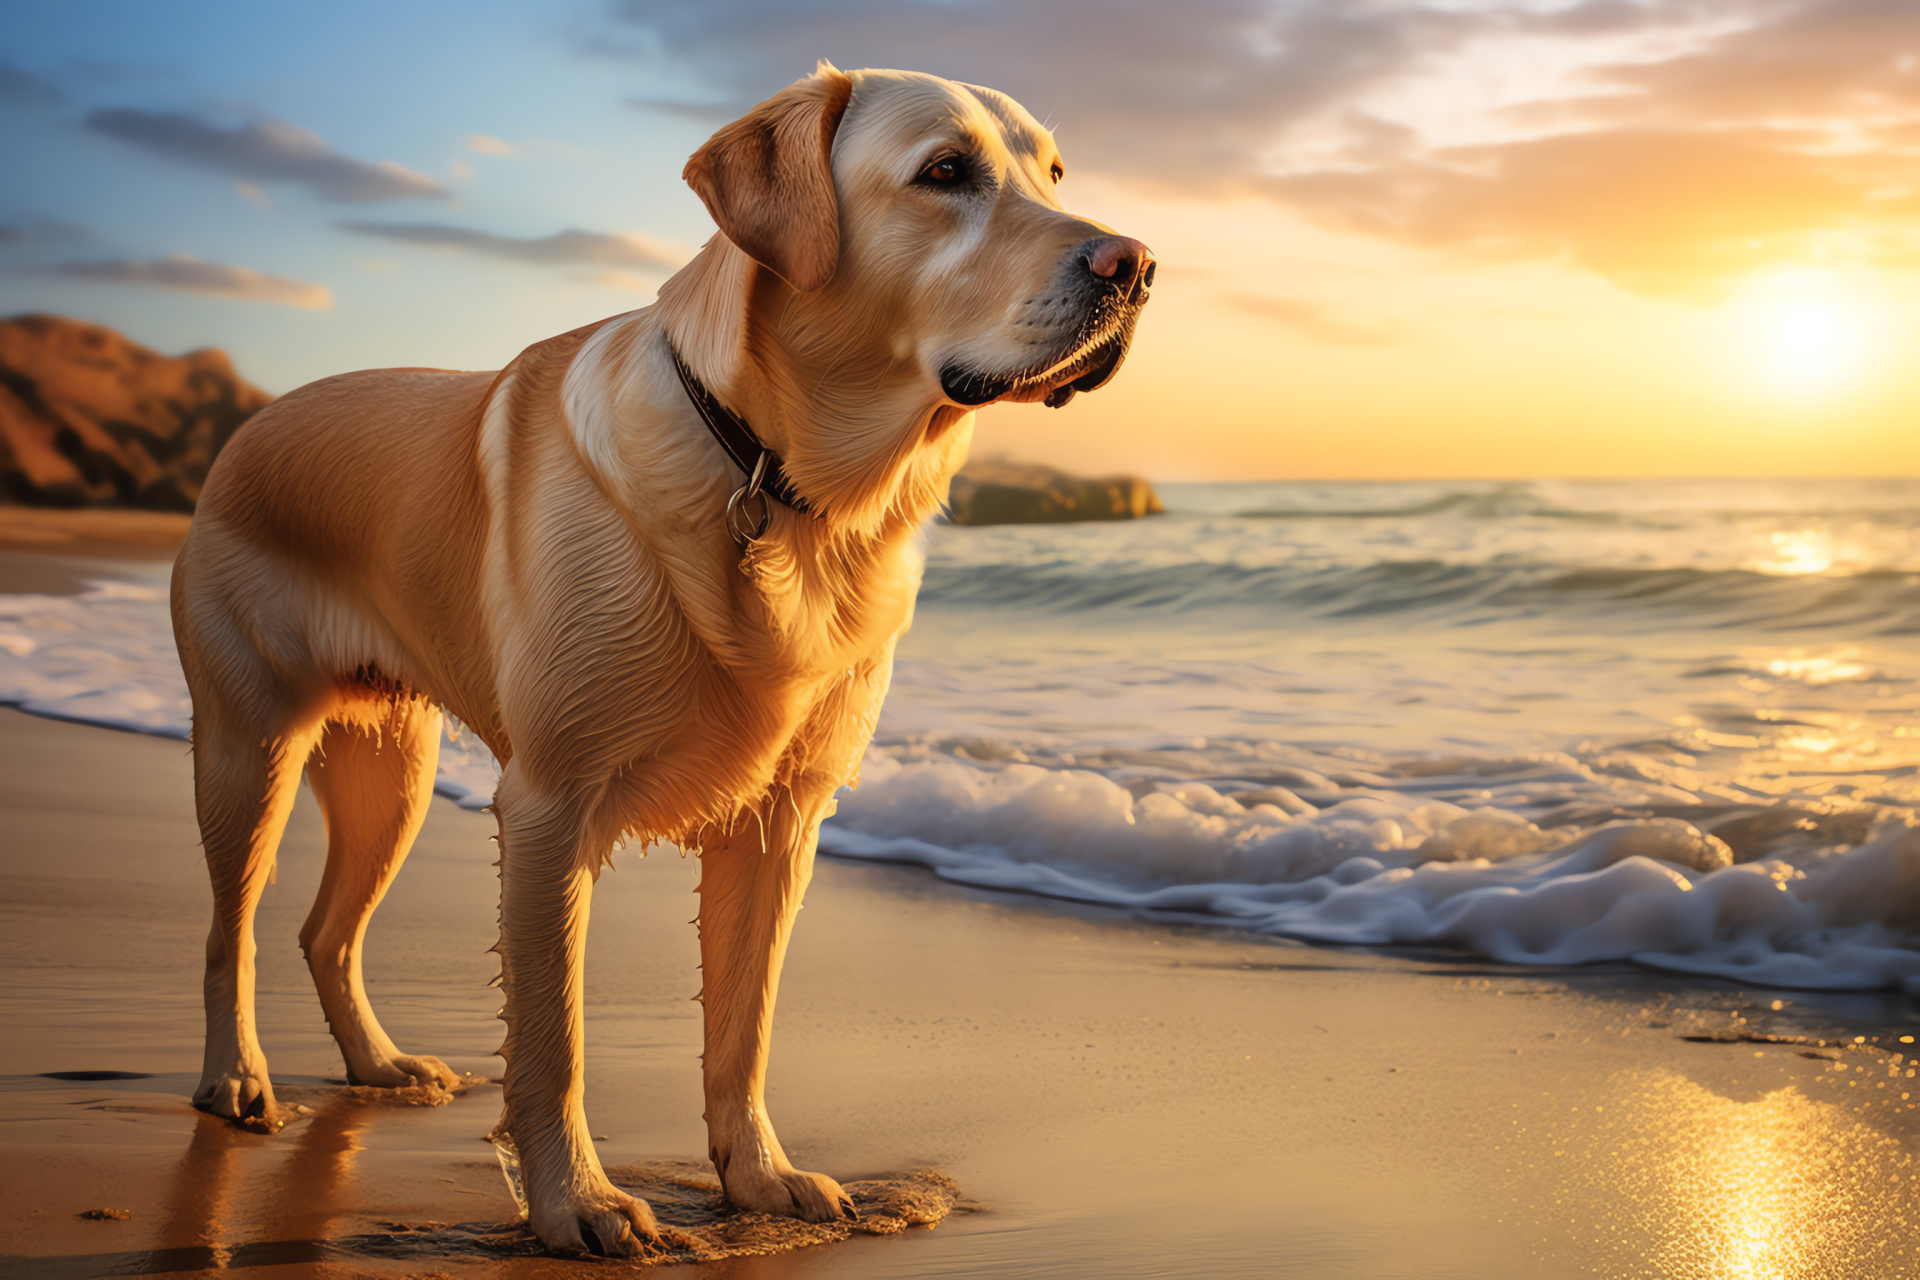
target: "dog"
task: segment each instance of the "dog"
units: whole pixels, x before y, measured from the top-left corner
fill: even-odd
[[[1055,140],[1026,110],[999,92],[914,73],[821,66],[704,143],[683,171],[721,232],[660,289],[657,303],[533,345],[497,374],[398,368],[338,375],[291,392],[250,419],[217,458],[172,578],[171,614],[193,704],[193,785],[215,906],[205,966],[206,1046],[197,1107],[273,1128],[277,1110],[254,1019],[253,917],[304,768],[329,833],[324,881],[299,938],[352,1083],[375,1086],[455,1082],[440,1059],[400,1051],[371,1012],[361,980],[361,939],[428,810],[444,713],[455,717],[497,757],[504,1108],[494,1138],[517,1164],[530,1227],[547,1246],[628,1256],[660,1239],[650,1209],[606,1178],[583,1111],[583,949],[592,889],[618,838],[698,851],[706,1116],[712,1163],[733,1206],[821,1222],[855,1215],[835,1180],[791,1166],[768,1118],[763,1091],[780,966],[835,793],[855,784],[920,582],[919,534],[966,455],[976,407],[994,401],[1064,402],[1109,381],[1125,356],[1155,271],[1146,246],[1063,210]]]

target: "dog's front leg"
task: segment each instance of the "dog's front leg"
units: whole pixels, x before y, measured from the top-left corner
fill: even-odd
[[[767,1116],[764,1094],[772,1021],[782,962],[814,861],[818,830],[832,788],[822,787],[810,799],[777,785],[758,811],[741,814],[728,834],[708,837],[703,844],[699,918],[705,1024],[704,1081],[710,1155],[729,1201],[736,1207],[819,1222],[857,1217],[852,1201],[834,1179],[793,1168]]]
[[[612,839],[598,840],[590,796],[556,794],[531,785],[515,760],[504,770],[494,804],[500,827],[502,897],[500,943],[507,1034],[503,1045],[505,1109],[496,1135],[507,1138],[517,1153],[531,1228],[546,1245],[630,1257],[660,1238],[648,1205],[611,1185],[593,1147],[583,1108],[584,1033],[583,961],[594,872]]]

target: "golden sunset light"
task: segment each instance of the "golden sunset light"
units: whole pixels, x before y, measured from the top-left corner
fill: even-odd
[[[0,1279],[107,1275],[909,1277],[1267,1280],[1916,1280],[1920,1275],[1920,0],[67,0],[0,8],[0,1028]]]
[[[420,110],[371,118],[313,88],[264,110],[272,128],[182,113],[143,90],[67,90],[23,64],[8,137],[26,201],[4,221],[13,306],[90,313],[167,343],[225,343],[270,390],[389,358],[460,368],[496,364],[551,326],[636,305],[710,233],[702,211],[677,177],[681,160],[718,118],[806,70],[817,49],[847,65],[936,62],[1014,92],[1055,129],[1073,206],[1146,239],[1161,262],[1157,302],[1114,400],[991,409],[979,425],[983,448],[1073,466],[1100,463],[1184,478],[1609,475],[1910,475],[1920,471],[1920,362],[1902,359],[1899,338],[1920,322],[1908,140],[1920,123],[1920,37],[1900,5],[1838,0],[1771,5],[1419,4],[1281,6],[1264,14],[1209,0],[1172,28],[1076,20],[1073,5],[1030,10],[1022,40],[986,39],[959,7],[906,7],[891,24],[818,27],[775,10],[735,25],[732,5],[665,23],[640,0],[515,47],[521,71],[480,98],[435,60],[406,62],[406,77],[434,86]],[[53,67],[65,45],[51,29],[20,46]],[[32,140],[71,127],[87,144],[65,152]],[[318,148],[309,158],[261,159],[271,147]],[[1071,60],[1043,53],[1052,40],[1085,51]],[[379,58],[398,75],[405,42]],[[304,45],[291,19],[281,51]]]
[[[1776,531],[1768,536],[1771,552],[1752,562],[1752,567],[1762,573],[1787,576],[1824,573],[1835,565],[1835,555],[1828,536],[1820,530]]]
[[[1887,344],[1886,321],[1878,305],[1831,272],[1816,269],[1776,270],[1743,284],[1727,308],[1740,333],[1748,375],[1762,392],[1810,397],[1845,395],[1879,372]]]

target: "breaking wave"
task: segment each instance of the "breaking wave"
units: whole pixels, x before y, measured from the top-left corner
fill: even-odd
[[[846,859],[914,864],[956,883],[1325,943],[1453,946],[1512,963],[1568,965],[1616,960],[1764,986],[1920,992],[1920,693],[1910,640],[1920,625],[1920,484],[1688,484],[1170,486],[1165,517],[1099,526],[932,529],[921,601],[863,777],[822,832],[822,851]],[[70,596],[0,596],[0,700],[41,715],[183,738],[191,711],[169,632],[163,580],[136,575]],[[477,742],[448,738],[438,789],[470,809],[488,804],[498,770]]]
[[[1699,793],[1676,784],[1692,780],[1645,757],[1415,760],[1396,765],[1328,757],[1283,766],[1257,743],[1215,745],[1245,752],[1234,776],[1202,778],[1181,772],[1183,752],[1110,753],[1098,768],[973,760],[965,745],[879,750],[821,839],[823,850],[845,858],[919,865],[956,884],[1037,895],[1323,943],[1460,946],[1508,963],[1566,966],[1617,960],[1766,986],[1846,990],[1892,988],[1920,996],[1920,832],[1907,817],[1920,794],[1909,780],[1889,779],[1878,804]]]

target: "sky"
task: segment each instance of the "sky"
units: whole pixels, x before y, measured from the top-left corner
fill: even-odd
[[[1129,363],[1109,386],[1058,411],[1031,404],[983,410],[974,451],[1161,479],[1920,476],[1920,4],[1912,0],[905,0],[334,0],[326,6],[68,1],[0,9],[0,314],[43,310],[107,324],[160,351],[223,346],[247,378],[276,393],[345,369],[395,365],[493,369],[538,339],[641,306],[714,230],[679,169],[712,130],[828,58],[840,67],[907,67],[1006,90],[1055,130],[1066,163],[1065,204],[1151,245],[1161,266]]]

